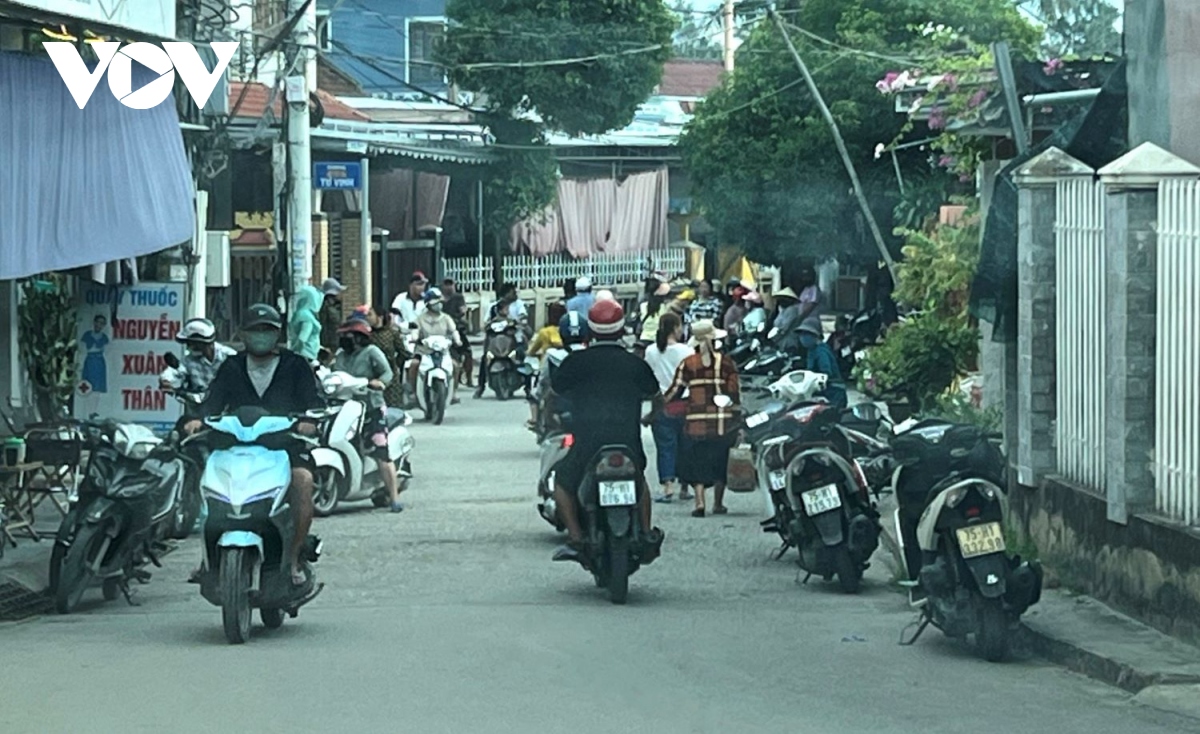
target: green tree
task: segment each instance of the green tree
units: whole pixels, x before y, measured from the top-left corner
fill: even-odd
[[[661,80],[663,63],[669,58],[676,19],[663,0],[449,0],[445,9],[450,26],[435,52],[453,84],[482,94],[485,111],[478,117],[495,139],[496,162],[486,172],[485,219],[498,256],[512,223],[537,215],[554,202],[558,168],[552,151],[545,143],[545,131],[554,130],[573,135],[596,135],[627,126]],[[495,272],[500,276],[498,257]]]
[[[438,53],[454,84],[485,94],[490,110],[517,115],[536,113],[547,127],[573,135],[602,133],[628,125],[640,105],[661,81],[663,63],[669,58],[676,20],[663,0],[449,0],[446,10],[450,25]]]
[[[768,23],[759,23],[739,53],[739,67],[700,107],[681,140],[682,155],[691,173],[695,197],[723,241],[742,244],[750,258],[773,264],[833,254],[875,256],[829,131],[776,30]],[[1032,54],[1041,32],[1020,15],[1010,0],[810,0],[781,10],[792,25],[791,31],[838,123],[880,225],[887,232],[899,191],[892,164],[876,156],[877,145],[891,141],[906,124],[905,116],[896,112],[894,100],[879,93],[874,84],[890,71],[927,69],[934,74],[941,54],[955,51],[933,42],[923,30],[932,24],[949,26],[978,41],[1008,40],[1018,52]],[[914,149],[897,154],[906,176],[925,177],[930,169],[929,153]]]
[[[1052,57],[1069,57],[1090,58],[1121,54],[1122,48],[1121,35],[1115,27],[1122,17],[1122,10],[1111,0],[1022,0],[1020,5],[1046,27],[1046,34],[1042,47],[1045,54]]]

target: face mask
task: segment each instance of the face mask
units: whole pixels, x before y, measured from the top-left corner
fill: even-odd
[[[428,308],[434,313],[442,313],[444,307],[444,303],[431,303]]]
[[[339,338],[339,344],[340,348],[347,352],[352,352],[356,347],[356,341],[352,335],[344,335]]]
[[[274,331],[257,331],[253,332],[246,332],[244,336],[246,349],[249,354],[260,357],[265,356],[273,352],[276,347],[278,340],[278,333]]]
[[[205,352],[205,347],[198,345],[188,345],[188,351],[190,355],[197,356],[204,356]]]
[[[803,347],[810,349],[818,343],[818,339],[814,335],[808,334],[804,334],[800,336],[800,341]]]

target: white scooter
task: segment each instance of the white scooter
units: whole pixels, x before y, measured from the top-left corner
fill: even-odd
[[[367,407],[365,400],[369,379],[355,377],[345,372],[330,372],[321,376],[321,388],[331,406],[315,417],[322,419],[323,444],[311,452],[317,471],[314,493],[314,511],[322,517],[332,514],[340,503],[371,500],[375,507],[386,507],[390,501],[375,459],[367,455],[361,443],[367,439],[362,432]],[[399,409],[389,408],[386,417],[388,453],[397,470],[400,490],[404,489],[412,476],[410,455],[416,443],[406,427],[412,425],[412,418]]]
[[[450,352],[452,342],[448,337],[431,335],[420,342],[427,352],[420,356],[418,375],[420,386],[418,392],[418,402],[426,417],[436,425],[441,425],[450,399],[451,383],[455,372],[454,365]]]

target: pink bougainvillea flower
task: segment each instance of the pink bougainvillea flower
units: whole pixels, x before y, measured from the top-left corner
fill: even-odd
[[[945,110],[940,107],[936,107],[931,110],[928,125],[931,130],[940,130],[945,128],[947,124],[947,120],[945,114]]]
[[[959,84],[957,76],[952,73],[947,73],[942,78],[940,82],[948,88],[950,92],[955,92],[958,90]]]
[[[896,81],[900,75],[898,72],[888,72],[885,77],[876,83],[877,90],[884,94],[890,94],[895,91],[893,88]]]
[[[944,168],[948,168],[952,167],[955,163],[955,157],[948,155],[944,155],[939,158],[938,165]]]
[[[982,104],[988,98],[988,90],[981,88],[970,97],[967,103],[969,108],[975,108]]]
[[[959,183],[970,183],[972,180],[972,175],[964,173],[959,176]]]
[[[1058,58],[1048,60],[1043,69],[1044,73],[1048,76],[1053,76],[1063,69],[1065,65],[1063,61]]]

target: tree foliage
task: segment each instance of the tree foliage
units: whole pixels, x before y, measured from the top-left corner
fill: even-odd
[[[558,170],[553,152],[545,144],[545,130],[556,130],[572,135],[601,134],[630,124],[638,108],[661,81],[663,63],[669,57],[676,20],[662,0],[450,0],[445,7],[450,26],[436,52],[437,61],[446,66],[451,83],[482,94],[486,109],[480,118],[496,141],[496,162],[487,170],[485,188],[485,223],[494,236],[502,240],[512,223],[537,215],[554,202]]]
[[[773,23],[760,23],[739,51],[737,70],[700,106],[681,143],[684,159],[693,177],[694,195],[723,241],[742,244],[750,258],[770,263],[831,255],[861,254],[871,258],[873,252],[830,133]],[[899,190],[890,159],[877,159],[876,147],[893,139],[908,122],[891,100],[878,92],[875,83],[897,67],[933,66],[947,50],[931,43],[923,28],[941,23],[981,42],[1008,40],[1017,52],[1031,52],[1041,36],[1037,28],[1023,18],[1009,0],[809,0],[781,11],[791,26],[792,38],[803,55],[840,128],[881,228],[889,230]],[[929,154],[913,149],[896,154],[903,171],[917,178],[929,174]]]
[[[598,134],[629,125],[637,108],[661,81],[662,65],[669,58],[676,21],[663,0],[449,0],[446,13],[451,23],[439,51],[439,61],[447,66],[453,83],[484,94],[492,111],[520,114],[536,112],[547,127],[573,135]]]
[[[1042,45],[1044,52],[1051,57],[1064,57],[1091,58],[1120,54],[1122,50],[1121,35],[1115,27],[1122,16],[1122,11],[1113,0],[1022,0],[1020,4],[1046,27],[1046,35]]]

